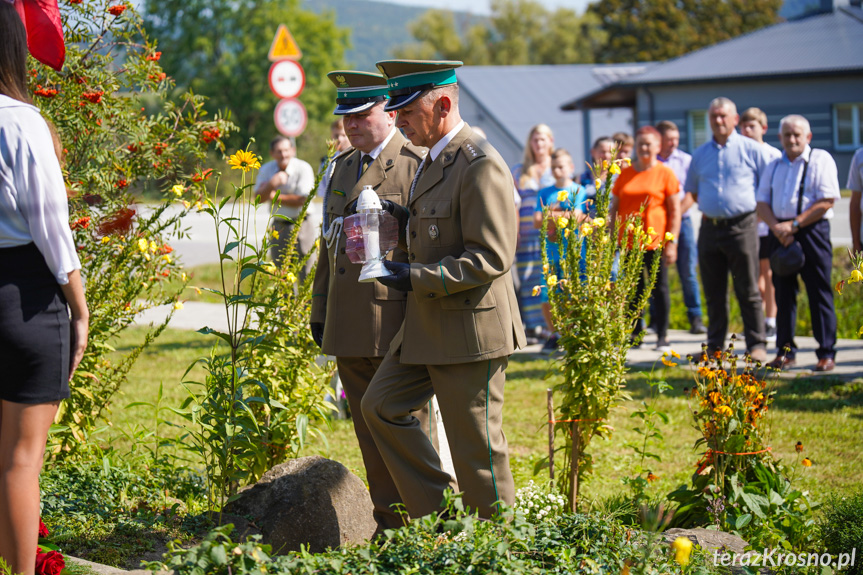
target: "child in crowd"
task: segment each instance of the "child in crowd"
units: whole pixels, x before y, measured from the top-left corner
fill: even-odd
[[[615,159],[631,158],[634,145],[634,140],[633,136],[625,132],[618,132],[612,135],[612,139],[617,143],[618,149],[617,157]]]
[[[776,341],[776,323],[777,307],[772,279],[772,273],[769,262],[770,253],[768,247],[769,227],[759,219],[758,224],[759,246],[759,274],[758,285],[764,305],[765,325],[765,333],[767,341],[771,343]],[[767,117],[764,111],[756,107],[750,107],[742,113],[740,120],[740,128],[741,134],[762,144],[765,158],[765,166],[783,154],[780,150],[764,142],[763,138],[768,128]]]
[[[604,161],[609,163],[612,159],[615,141],[606,136],[596,139],[590,151],[591,161],[593,165],[602,165]],[[597,192],[594,174],[592,168],[588,167],[579,177],[579,183],[585,189],[587,198],[584,212],[594,217],[596,212],[595,201]],[[604,185],[607,174],[607,169],[602,169],[599,178],[602,185]]]
[[[582,186],[574,182],[571,176],[574,172],[574,164],[570,154],[565,149],[558,149],[553,152],[551,166],[552,174],[555,179],[555,184],[538,191],[534,219],[534,228],[541,229],[543,224],[544,208],[548,207],[547,241],[544,245],[550,272],[558,277],[562,275],[560,265],[561,253],[566,254],[567,244],[566,239],[557,233],[556,223],[558,218],[567,217],[578,223],[585,219],[586,190]],[[551,352],[557,350],[559,337],[554,327],[546,284],[542,286],[541,299],[542,310],[549,336],[542,350]]]

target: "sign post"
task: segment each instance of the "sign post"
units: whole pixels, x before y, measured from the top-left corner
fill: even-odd
[[[305,87],[305,73],[298,61],[302,56],[302,52],[285,24],[281,24],[278,28],[268,54],[268,59],[274,63],[270,68],[268,78],[271,90],[280,100],[276,106],[274,113],[274,120],[276,127],[281,134],[287,137],[297,137],[303,132],[307,124],[307,112],[303,105],[297,98]]]

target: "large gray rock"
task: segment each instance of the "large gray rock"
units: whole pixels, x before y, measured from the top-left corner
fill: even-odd
[[[274,552],[283,553],[299,550],[303,544],[312,552],[320,552],[330,547],[334,548],[346,543],[360,543],[369,539],[375,531],[376,523],[373,517],[373,506],[367,489],[361,480],[339,463],[319,456],[311,456],[289,461],[274,467],[265,473],[259,482],[242,490],[239,498],[224,507],[227,513],[249,517],[262,534],[264,542],[271,545]]]
[[[736,535],[713,529],[697,528],[688,529],[672,528],[662,533],[665,542],[671,543],[679,537],[686,537],[707,551],[711,559],[714,560],[714,551],[721,555],[727,551],[733,557],[739,558],[744,553],[748,543]],[[741,575],[747,572],[736,564],[720,570],[735,575]],[[768,575],[773,572],[764,566],[756,571],[761,575]]]

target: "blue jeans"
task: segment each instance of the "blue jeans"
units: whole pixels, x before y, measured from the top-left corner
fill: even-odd
[[[687,314],[690,320],[694,317],[702,317],[700,290],[696,270],[698,255],[696,241],[691,217],[685,216],[681,220],[681,224],[678,242],[678,255],[676,264],[682,287],[684,302],[687,309]]]

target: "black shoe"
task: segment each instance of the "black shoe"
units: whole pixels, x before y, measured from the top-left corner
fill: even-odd
[[[689,332],[690,334],[699,335],[706,334],[707,330],[703,323],[701,316],[693,316],[690,322],[691,326]]]

